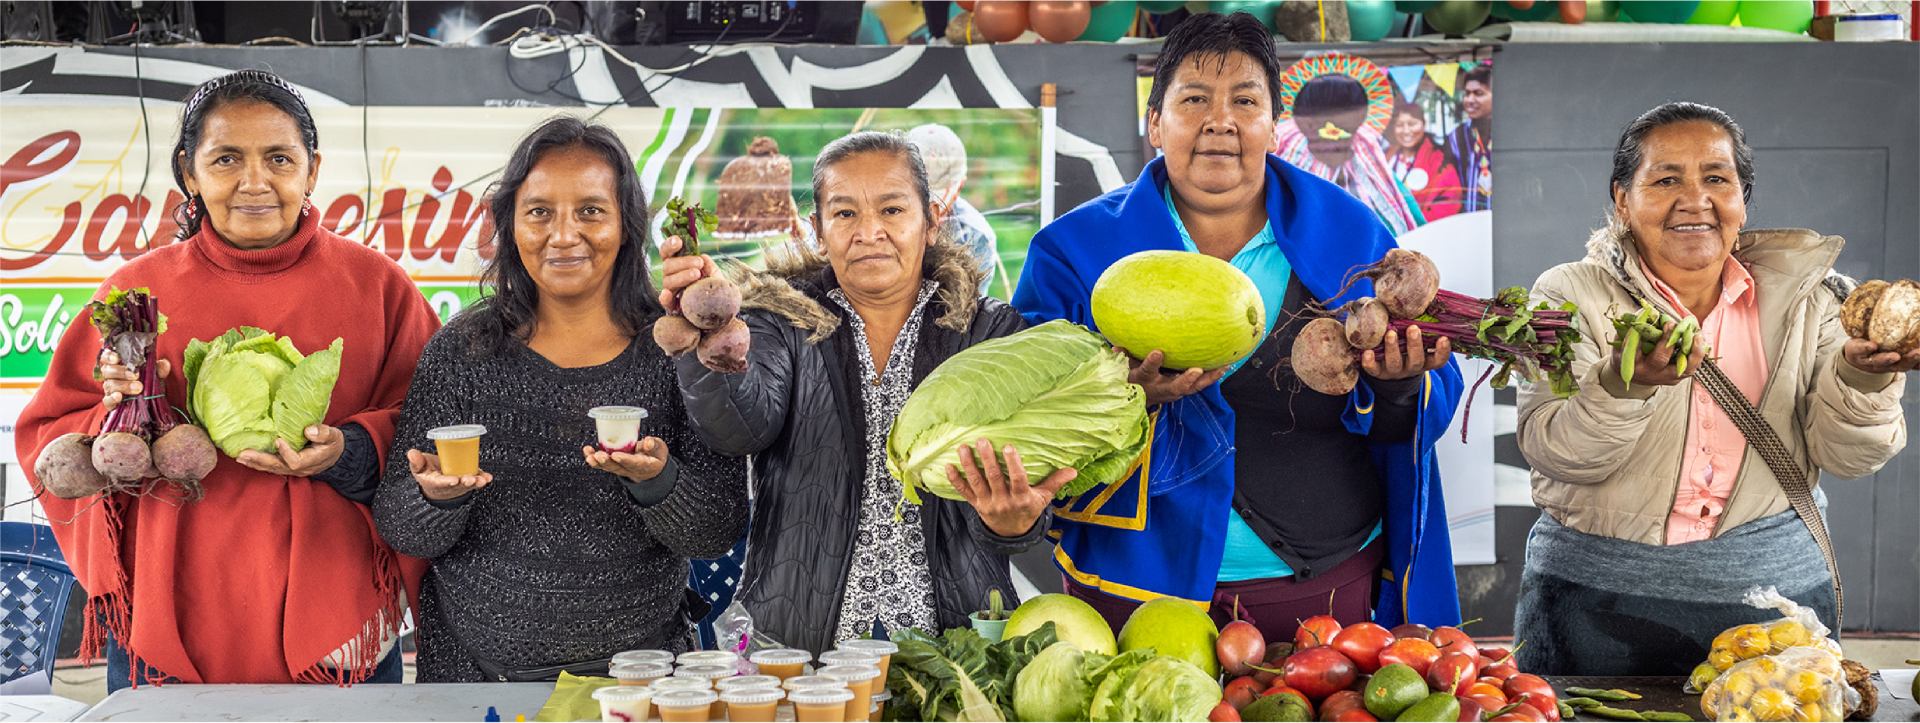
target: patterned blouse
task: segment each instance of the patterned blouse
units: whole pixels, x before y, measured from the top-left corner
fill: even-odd
[[[913,311],[896,339],[884,372],[876,371],[863,321],[839,288],[831,291],[828,296],[844,309],[860,351],[862,399],[866,425],[866,471],[854,555],[845,588],[835,639],[842,640],[870,635],[876,619],[890,631],[904,628],[937,629],[927,548],[919,506],[904,503],[902,485],[886,470],[885,447],[889,430],[911,392],[913,362],[924,308],[939,287],[936,282],[924,280]]]

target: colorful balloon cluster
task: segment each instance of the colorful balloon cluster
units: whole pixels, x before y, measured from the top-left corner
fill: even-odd
[[[1385,38],[1400,19],[1398,14],[1419,15],[1433,28],[1448,35],[1466,35],[1492,19],[1528,22],[1623,22],[1744,26],[1805,33],[1814,15],[1813,0],[1664,0],[1659,2],[1611,0],[1348,0],[1345,5],[1353,41],[1370,42]],[[1130,34],[1141,14],[1162,14],[1184,9],[1193,12],[1249,12],[1271,28],[1280,0],[1110,0],[1102,1],[1024,0],[957,0],[952,13],[976,42],[1011,42],[1031,31],[1052,44],[1076,41],[1113,42]]]

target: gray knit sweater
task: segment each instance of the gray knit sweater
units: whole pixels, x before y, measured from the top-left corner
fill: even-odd
[[[502,355],[475,357],[468,352],[467,326],[457,319],[433,337],[420,359],[373,507],[377,529],[397,551],[432,562],[421,593],[418,679],[423,682],[481,681],[475,655],[509,669],[527,669],[605,659],[618,651],[643,648],[686,649],[690,627],[683,610],[689,560],[723,556],[744,532],[748,514],[743,460],[719,456],[705,447],[688,425],[669,360],[645,336],[637,337],[617,359],[596,367],[562,369],[518,342]],[[666,441],[673,461],[657,478],[638,485],[584,465],[580,450],[596,438],[589,407],[618,404],[647,408],[643,433]],[[407,449],[433,450],[424,432],[436,426],[471,423],[485,425],[480,464],[495,477],[489,486],[452,502],[429,502],[412,479],[405,456]]]

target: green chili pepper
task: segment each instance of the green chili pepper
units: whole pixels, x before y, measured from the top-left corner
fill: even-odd
[[[1642,721],[1646,720],[1640,712],[1628,709],[1615,708],[1604,706],[1598,706],[1582,710],[1581,714],[1610,720],[1631,721]]]

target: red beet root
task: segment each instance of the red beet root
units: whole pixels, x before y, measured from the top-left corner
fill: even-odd
[[[122,432],[111,432],[95,438],[91,451],[93,466],[108,479],[118,482],[138,481],[148,471],[152,462],[151,454],[147,443],[134,434]]]
[[[721,328],[738,315],[742,300],[741,293],[737,286],[723,278],[712,276],[697,280],[683,292],[679,300],[681,311],[692,324],[704,330],[713,330]]]
[[[154,441],[151,446],[151,455],[157,476],[177,482],[186,483],[198,482],[211,472],[217,463],[216,449],[206,432],[196,425],[180,424]]]
[[[45,490],[62,499],[76,499],[101,492],[109,488],[113,482],[95,468],[86,436],[78,433],[69,433],[56,438],[41,450],[34,467],[34,477]]]
[[[678,356],[693,350],[697,347],[700,341],[701,331],[684,317],[677,315],[665,315],[658,318],[653,325],[653,338],[657,345],[669,356]]]
[[[747,368],[747,353],[752,339],[746,323],[736,318],[724,326],[708,333],[698,345],[698,358],[703,365],[716,372],[731,374],[744,372]]]

